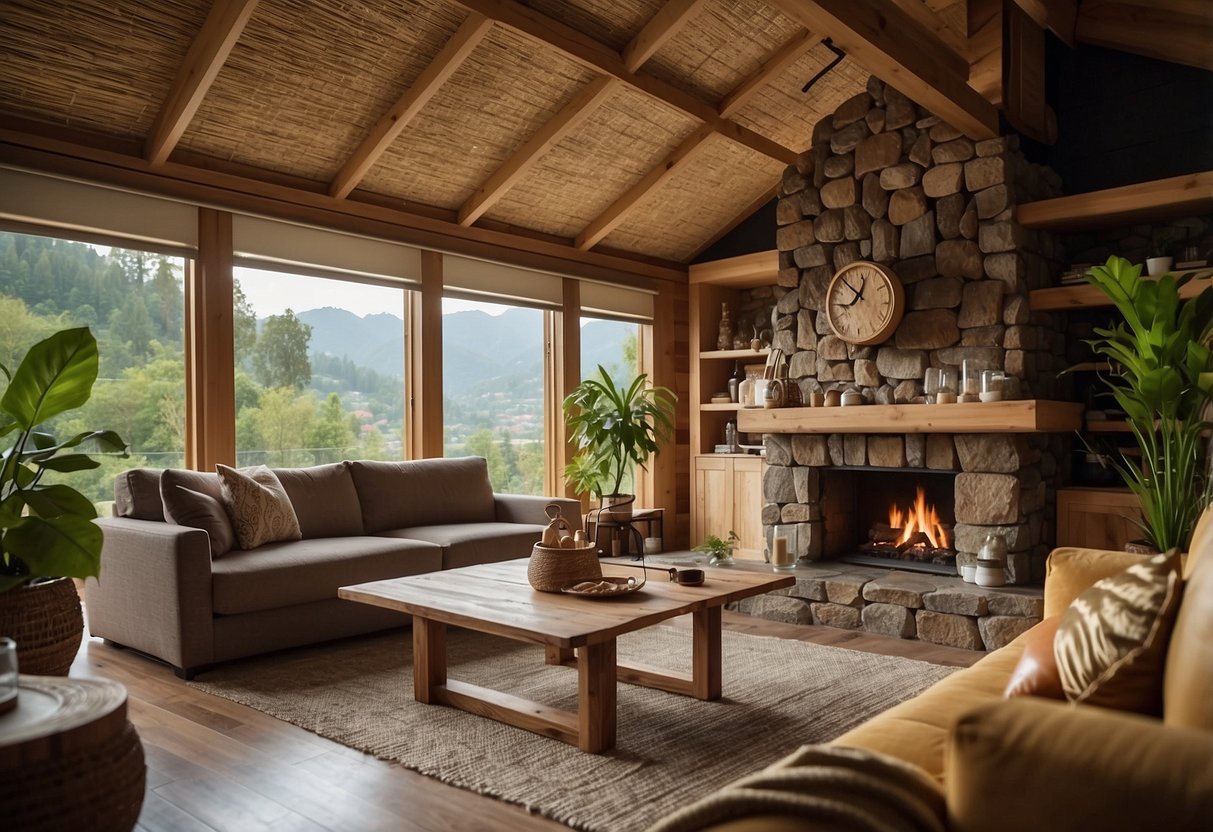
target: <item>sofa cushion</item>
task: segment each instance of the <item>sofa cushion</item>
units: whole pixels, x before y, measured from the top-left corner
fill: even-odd
[[[1118,575],[1100,580],[1077,598],[1063,616],[1055,641],[1055,652],[1063,690],[1071,701],[1148,714],[1161,714],[1163,670],[1170,633],[1179,604],[1181,585],[1179,553],[1172,552],[1151,557],[1147,562],[1130,566]]]
[[[303,539],[333,537],[359,536],[364,533],[360,503],[347,462],[301,468],[273,469],[286,492],[296,515]]]
[[[156,469],[135,468],[118,473],[114,483],[114,515],[136,519],[154,521],[165,521],[161,499],[160,486],[161,471]]]
[[[1007,697],[1031,695],[1057,699],[1065,699],[1057,667],[1054,648],[1055,636],[1061,619],[1058,615],[1044,620],[1030,630],[1025,640],[1025,648],[1004,693]]]
[[[270,542],[297,540],[301,537],[299,524],[288,496],[273,472],[264,465],[238,470],[218,463],[216,467],[222,483],[224,505],[232,519],[238,545],[242,549],[253,549]]]
[[[211,483],[200,480],[203,475],[190,471],[166,470],[160,480],[161,493],[165,519],[170,523],[202,529],[207,532],[212,559],[228,553],[233,547],[235,535],[230,519],[224,506],[210,489]],[[202,486],[203,490],[189,486]]]
[[[493,522],[419,526],[381,532],[383,536],[426,541],[442,547],[442,568],[449,569],[508,560],[530,556],[533,544],[540,541],[544,527],[540,525]]]
[[[213,606],[217,614],[238,614],[336,598],[338,587],[438,570],[442,562],[441,548],[419,541],[370,537],[348,537],[270,543],[249,551],[237,550],[214,562],[212,572]]]
[[[489,522],[495,519],[494,501],[485,459],[477,457],[451,459],[431,459],[400,462],[356,461],[350,463],[350,469],[360,502],[364,527],[367,534],[413,526],[473,522]]]
[[[1003,700],[1004,688],[1024,649],[1029,630],[1004,647],[984,657],[970,667],[959,671],[941,680],[919,695],[880,714],[833,740],[831,744],[868,749],[896,757],[918,766],[937,779],[942,779],[944,768],[944,751],[951,725],[958,713],[973,705]]]
[[[1169,725],[1213,731],[1213,611],[1213,510],[1206,510],[1191,543],[1187,564],[1190,571],[1168,650],[1164,674],[1164,721]]]

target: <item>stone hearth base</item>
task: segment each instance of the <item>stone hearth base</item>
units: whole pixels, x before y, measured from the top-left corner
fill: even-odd
[[[801,624],[818,624],[975,650],[994,650],[1000,648],[1041,620],[1043,611],[1043,590],[1039,587],[981,588],[958,577],[929,575],[832,562],[801,564],[789,573],[796,578],[796,586],[730,604],[727,608],[770,620]],[[655,565],[691,566],[704,563],[702,556],[672,554],[649,559]],[[732,568],[770,570],[766,564],[737,561]]]

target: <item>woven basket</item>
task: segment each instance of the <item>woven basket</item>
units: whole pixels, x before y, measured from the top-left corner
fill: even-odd
[[[0,635],[12,638],[17,644],[19,671],[24,674],[66,676],[81,644],[84,627],[80,601],[74,582],[69,578],[58,578],[53,580],[19,586],[0,594]]]
[[[545,592],[558,592],[564,587],[586,580],[602,578],[602,574],[596,551],[592,545],[579,549],[561,549],[534,544],[528,567],[528,579],[534,589]]]

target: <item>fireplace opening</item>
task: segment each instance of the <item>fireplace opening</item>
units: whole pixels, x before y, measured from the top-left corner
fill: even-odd
[[[938,574],[956,575],[956,556],[953,531],[954,472],[942,472],[873,470],[869,471],[853,471],[856,512],[849,531],[851,540],[834,540],[839,559],[845,562]]]

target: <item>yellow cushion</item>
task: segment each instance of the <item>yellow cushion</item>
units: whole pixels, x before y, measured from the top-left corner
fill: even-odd
[[[1077,830],[1209,830],[1213,817],[1213,734],[1165,726],[1159,720],[1119,711],[1062,703],[1036,697],[1021,697],[980,706],[961,714],[948,744],[946,778],[949,830],[953,832],[1070,832]]]
[[[1084,591],[1101,579],[1116,575],[1132,564],[1146,561],[1150,556],[1116,551],[1069,547],[1060,547],[1053,550],[1047,559],[1044,593],[1044,618],[1062,615],[1074,600]]]
[[[1173,551],[1127,567],[1122,573],[1101,580],[1080,595],[1061,618],[1054,645],[1059,675],[1067,697],[1070,701],[1161,716],[1163,669],[1181,592],[1180,553]]]
[[[1164,675],[1163,700],[1163,715],[1166,724],[1213,731],[1213,556],[1207,553],[1213,547],[1213,523],[1205,522],[1212,514],[1207,510],[1192,541],[1187,564],[1189,575],[1168,650]]]
[[[932,686],[921,694],[882,713],[835,739],[831,744],[876,751],[915,764],[937,780],[943,776],[943,755],[949,729],[957,714],[968,707],[981,702],[1002,700],[1006,685],[1023,652],[1026,641],[1033,628],[1002,648],[984,657],[972,666],[956,672]]]

